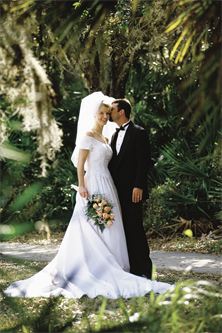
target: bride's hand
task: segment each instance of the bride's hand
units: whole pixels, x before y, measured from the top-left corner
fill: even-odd
[[[79,186],[79,194],[84,198],[88,198],[89,195],[87,189],[83,186]]]

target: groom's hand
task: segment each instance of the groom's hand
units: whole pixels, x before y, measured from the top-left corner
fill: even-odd
[[[139,188],[135,188],[137,187],[133,188],[132,195],[132,201],[133,203],[137,203],[141,201],[142,199],[143,194],[143,190]]]

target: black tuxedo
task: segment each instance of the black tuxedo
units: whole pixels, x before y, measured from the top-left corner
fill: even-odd
[[[112,136],[111,146],[113,150],[113,156],[109,164],[109,168],[115,184],[117,188],[119,198],[121,206],[123,222],[126,236],[129,257],[130,265],[130,272],[137,275],[144,275],[151,279],[152,267],[152,262],[149,256],[149,250],[143,226],[143,217],[142,202],[138,203],[132,203],[132,191],[134,187],[137,187],[143,189],[143,199],[146,199],[148,195],[147,188],[147,175],[152,165],[150,156],[149,143],[148,138],[144,129],[130,122],[125,134],[124,139],[119,153],[117,156],[115,147],[117,132]]]

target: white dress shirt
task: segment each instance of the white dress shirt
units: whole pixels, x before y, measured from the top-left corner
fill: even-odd
[[[118,156],[119,153],[121,148],[126,132],[128,128],[128,127],[127,123],[128,125],[130,121],[127,122],[121,125],[125,127],[125,130],[121,130],[119,131],[116,143],[116,151]]]

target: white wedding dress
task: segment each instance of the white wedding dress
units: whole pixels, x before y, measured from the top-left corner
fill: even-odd
[[[108,165],[109,161],[112,156],[112,150],[110,146],[89,136],[85,136],[81,143],[80,148],[90,150],[86,163],[85,183],[90,195],[95,194],[102,194],[113,206],[113,212],[115,215],[115,220],[112,226],[106,228],[102,233],[93,223],[93,221],[87,220],[85,213],[86,205],[86,199],[83,199],[77,192],[76,203],[72,217],[61,244],[58,252],[54,259],[41,271],[27,279],[19,281],[13,283],[4,291],[6,295],[14,297],[34,297],[41,296],[46,297],[62,295],[71,298],[79,298],[84,295],[93,298],[99,295],[114,299],[120,297],[126,298],[145,295],[153,290],[156,293],[162,293],[173,287],[169,284],[149,280],[129,273],[129,262],[124,231],[116,189],[108,169]]]

